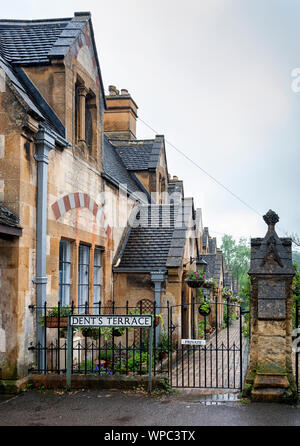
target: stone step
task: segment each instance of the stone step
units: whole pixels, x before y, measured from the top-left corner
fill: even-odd
[[[268,388],[260,389],[256,389],[252,390],[251,395],[251,397],[252,401],[269,402],[279,402],[283,400],[283,396],[285,392],[285,389],[281,388],[274,388],[270,387]]]
[[[267,374],[258,374],[255,378],[254,385],[254,389],[271,388],[288,388],[289,386],[289,382],[286,375],[278,374],[279,375],[271,374],[273,375]]]

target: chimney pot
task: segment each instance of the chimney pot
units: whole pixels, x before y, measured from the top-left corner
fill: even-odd
[[[110,96],[114,96],[119,95],[119,90],[117,90],[116,86],[111,85],[108,87]]]

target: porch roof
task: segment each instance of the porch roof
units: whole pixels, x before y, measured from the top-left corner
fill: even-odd
[[[111,140],[111,142],[115,147],[115,149],[122,160],[127,170],[132,171],[142,171],[150,169],[155,169],[158,165],[162,147],[161,143],[155,140],[137,140],[131,141]]]
[[[19,217],[16,216],[13,212],[9,211],[6,207],[1,204],[0,205],[0,236],[2,235],[15,236],[21,236],[22,234],[22,229],[18,222],[20,222]]]
[[[187,229],[186,220],[181,217],[187,212],[192,212],[191,206],[183,212],[184,206],[171,204],[157,205],[140,205],[136,218],[139,226],[130,228],[126,238],[125,239],[119,256],[120,260],[119,266],[114,268],[114,272],[126,272],[133,271],[138,272],[167,271],[168,267],[180,267],[184,254],[184,249]]]

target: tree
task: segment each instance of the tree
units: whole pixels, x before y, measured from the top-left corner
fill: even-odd
[[[238,243],[234,240],[232,235],[225,234],[222,239],[222,243],[221,248],[223,250],[225,262],[230,268],[232,270],[233,278],[237,280],[239,285],[242,286],[247,278],[247,273],[249,269],[250,265],[250,248],[248,240],[245,238],[240,238]]]
[[[300,269],[300,252],[298,251],[293,251],[292,255],[293,257],[293,263],[297,265],[298,269]]]
[[[297,246],[300,247],[300,237],[299,235],[295,233],[296,234],[291,234],[290,237],[291,238],[293,243]]]

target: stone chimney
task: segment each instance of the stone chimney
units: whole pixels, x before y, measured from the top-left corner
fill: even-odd
[[[173,201],[174,202],[181,202],[184,197],[183,181],[178,179],[178,178],[179,177],[174,175],[172,179],[169,175],[168,182],[168,186],[169,200]]]
[[[131,140],[136,139],[136,132],[137,106],[126,89],[121,89],[121,93],[116,87],[111,85],[109,88],[109,94],[106,98],[107,105],[107,109],[104,114],[104,131],[108,136],[109,138],[114,139]]]

